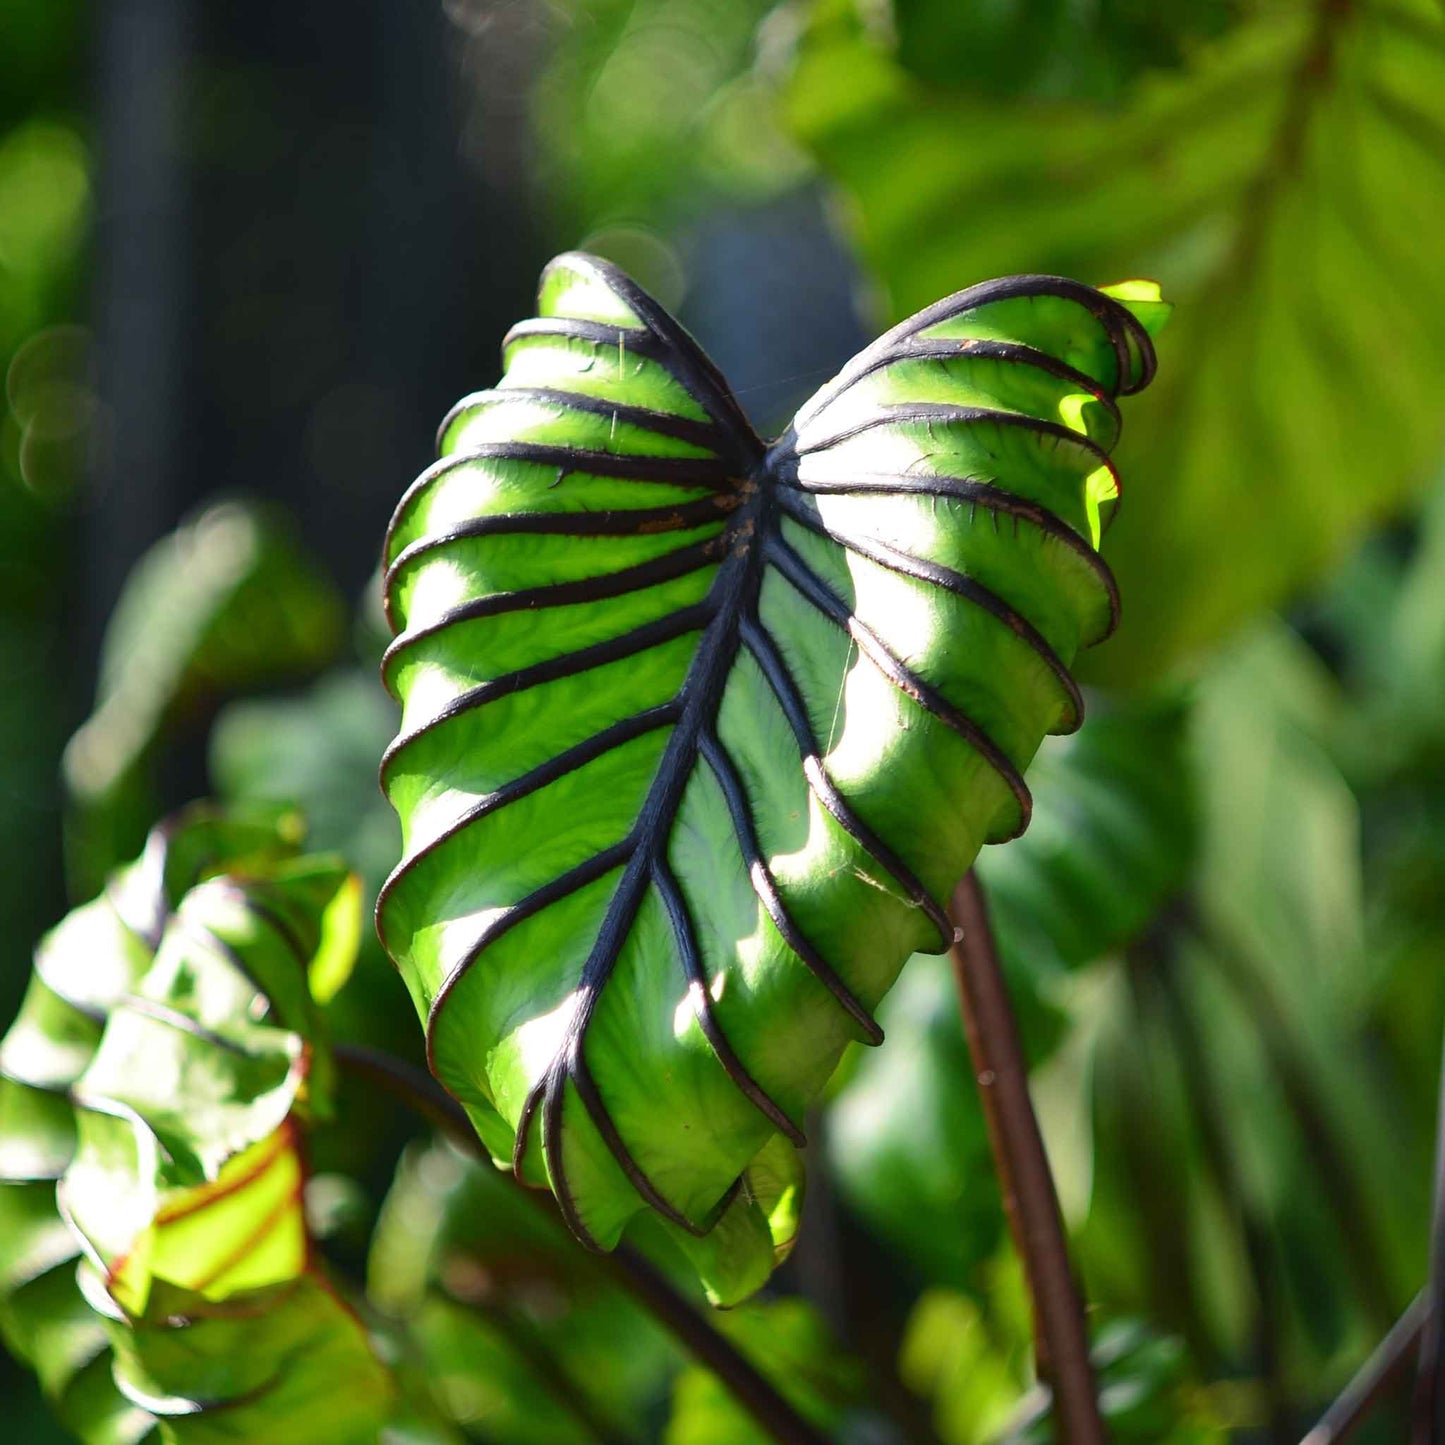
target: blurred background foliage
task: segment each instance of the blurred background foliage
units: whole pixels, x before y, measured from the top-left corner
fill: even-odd
[[[8,0],[0,17],[0,737],[0,914],[7,924],[0,1013],[14,1008],[40,931],[128,856],[158,813],[199,793],[300,804],[318,848],[343,850],[374,892],[398,844],[373,771],[393,722],[374,670],[382,639],[372,571],[384,522],[452,397],[496,377],[495,347],[552,251],[585,244],[626,266],[695,328],[761,426],[774,426],[880,326],[972,280],[1035,269],[1101,282],[1147,273],[1177,302],[1156,385],[1131,410],[1120,460],[1127,494],[1106,546],[1125,595],[1124,626],[1088,660],[1090,722],[1040,755],[1031,832],[981,860],[1033,1067],[1034,1092],[1090,1298],[1107,1411],[1121,1442],[1296,1441],[1424,1281],[1445,977],[1445,267],[1445,16],[1428,0],[784,0],[318,0],[201,6],[197,0]],[[1031,1373],[1023,1289],[1008,1247],[946,964],[920,956],[885,1005],[886,1048],[844,1063],[816,1125],[804,1235],[773,1290],[719,1323],[838,1440],[1031,1441],[1049,1438]],[[523,1200],[361,1090],[316,1139],[310,1207],[332,1265],[383,1314],[404,1320],[441,1409],[477,1441],[751,1441],[730,1400]],[[355,979],[330,1007],[338,1036],[418,1056],[400,985],[369,938]],[[57,1439],[29,1379],[7,1362],[0,1397],[5,1438]],[[1362,1439],[1402,1438],[1388,1409]]]

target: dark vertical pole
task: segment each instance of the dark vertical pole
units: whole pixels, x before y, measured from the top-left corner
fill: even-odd
[[[83,554],[86,600],[83,657],[92,659],[107,615],[135,558],[173,522],[178,464],[176,441],[182,399],[182,351],[190,269],[187,189],[182,148],[184,83],[190,46],[190,0],[109,0],[99,8],[97,282],[96,309],[101,392],[112,421],[98,465]]]

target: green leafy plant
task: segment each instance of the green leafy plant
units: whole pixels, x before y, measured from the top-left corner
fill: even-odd
[[[80,1295],[75,1271],[83,1246],[60,1216],[55,1189],[76,1154],[77,1124],[73,1090],[96,1055],[110,1013],[146,973],[169,918],[207,858],[265,856],[286,847],[275,824],[232,824],[203,814],[156,831],[144,856],[113,879],[105,895],[71,914],[39,947],[23,1009],[0,1047],[0,1105],[4,1121],[0,1206],[6,1217],[4,1260],[4,1330],[8,1347],[37,1366],[65,1421],[85,1437],[114,1430],[116,1438],[141,1438],[149,1424],[112,1389],[106,1331]]]
[[[303,1127],[329,1112],[333,1076],[319,1009],[347,977],[359,932],[358,889],[337,859],[297,857],[294,817],[254,821],[198,810],[157,828],[140,860],[113,878],[105,895],[71,915],[41,946],[25,1006],[3,1044],[4,1174],[4,1325],[9,1345],[36,1362],[65,1422],[87,1441],[267,1439],[369,1441],[406,1412],[395,1378],[316,1260],[303,1206]]]
[[[5,914],[16,957],[62,908],[60,786],[72,911],[43,940],[0,1062],[1,1439],[56,1441],[342,1440],[390,1445],[1039,1444],[1343,1445],[1441,1434],[1445,1204],[1431,1196],[1445,983],[1440,426],[1445,297],[1431,250],[1445,195],[1445,18],[1432,0],[1212,0],[1186,8],[1041,0],[573,0],[547,7],[442,6],[485,124],[484,190],[515,230],[486,244],[483,286],[353,261],[374,296],[424,322],[426,287],[484,342],[549,245],[580,245],[634,274],[726,360],[727,383],[669,313],[608,264],[572,251],[546,271],[538,312],[505,342],[502,379],[447,417],[437,461],[405,496],[351,631],[313,550],[359,581],[397,488],[371,495],[360,462],[411,409],[351,361],[414,363],[422,326],[342,337],[266,387],[227,349],[256,441],[305,426],[265,486],[298,486],[302,539],[280,505],[206,498],[136,567],[108,626],[92,712],[60,756],[86,686],[62,665],[91,634],[95,548],[122,481],[156,514],[187,490],[89,470],[134,423],[108,379],[111,318],[87,334],[78,272],[120,116],[84,114],[75,5],[14,0],[0,47],[0,472]],[[249,150],[255,116],[306,81],[214,66],[210,35],[185,77],[204,121],[182,164],[252,183],[305,131],[299,114]],[[223,247],[227,274],[316,247],[299,203]],[[216,359],[209,344],[194,385],[153,400],[187,439]],[[1039,275],[945,292],[1003,270],[1159,280],[1096,291]],[[246,295],[220,317],[200,276],[198,321],[230,341]],[[194,789],[203,740],[215,801],[154,821]],[[831,375],[771,444],[745,418],[785,413]],[[338,319],[297,291],[303,344]],[[1178,305],[1145,394],[1163,303]],[[224,475],[257,463],[243,440]]]
[[[402,498],[387,538],[385,600],[396,630],[382,673],[403,706],[402,732],[383,758],[382,781],[404,824],[404,857],[378,898],[377,923],[426,1021],[429,1060],[493,1149],[529,1182],[550,1184],[574,1233],[605,1248],[647,1207],[687,1241],[714,1298],[730,1303],[758,1286],[791,1240],[790,1146],[802,1146],[804,1114],[851,1040],[882,1041],[872,1012],[913,950],[948,948],[955,930],[941,902],[984,844],[1022,832],[1032,803],[1021,774],[1046,733],[1073,731],[1083,712],[1067,663],[1112,626],[1118,597],[1096,549],[1119,487],[1108,457],[1120,422],[1113,398],[1148,383],[1154,359],[1147,328],[1166,310],[1143,282],[1105,294],[1046,276],[987,283],[941,302],[890,332],[820,391],[771,448],[757,439],[718,372],[657,304],[610,264],[574,253],[543,273],[539,317],[512,329],[501,386],[464,400],[441,426],[441,458]]]

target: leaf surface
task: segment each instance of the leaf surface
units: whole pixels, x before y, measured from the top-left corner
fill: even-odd
[[[56,1187],[77,1148],[73,1089],[93,1059],[110,1013],[145,973],[166,920],[194,879],[225,862],[257,867],[292,849],[289,819],[227,817],[203,808],[190,810],[154,830],[140,859],[115,875],[103,896],[74,911],[42,941],[21,1011],[0,1046],[0,1323],[7,1346],[35,1369],[60,1418],[73,1432],[96,1445],[127,1445],[151,1434],[153,1418],[117,1394],[111,1379],[111,1354],[103,1325],[81,1296],[75,1280],[81,1245],[57,1211]]]
[[[953,931],[940,904],[982,845],[1022,831],[1031,803],[1022,775],[1044,734],[1076,728],[1082,708],[1067,663],[1111,627],[1117,595],[1096,547],[1118,487],[1107,453],[1119,432],[1115,395],[1142,387],[1153,369],[1149,336],[1127,304],[1072,282],[1034,276],[989,283],[940,302],[880,339],[811,400],[771,448],[757,439],[718,372],[670,317],[614,267],[573,253],[544,272],[539,315],[508,335],[502,384],[462,401],[441,427],[441,457],[401,499],[386,542],[385,597],[395,631],[382,674],[403,705],[402,731],[382,760],[382,783],[402,819],[404,856],[378,899],[378,926],[424,1017],[431,1065],[526,1182],[550,1184],[577,1235],[607,1248],[642,1209],[667,1220],[728,1300],[759,1284],[781,1239],[746,1172],[772,1137],[801,1145],[803,1115],[850,1040],[880,1041],[874,1010],[911,952],[946,947]],[[1153,323],[1158,300],[1147,289],[1134,305]]]
[[[25,1007],[0,1049],[0,1223],[0,1263],[7,1342],[35,1365],[65,1424],[91,1445],[161,1439],[183,1445],[235,1440],[373,1442],[449,1439],[411,1397],[317,1265],[304,1213],[302,1126],[329,1111],[331,1075],[318,1002],[343,982],[358,935],[359,890],[343,865],[323,857],[298,858],[295,819],[274,813],[254,822],[201,808],[156,829],[141,860],[116,876],[100,899],[72,914],[42,945]]]

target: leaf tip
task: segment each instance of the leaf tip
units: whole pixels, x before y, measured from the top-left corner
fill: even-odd
[[[1159,283],[1149,279],[1135,278],[1099,287],[1101,293],[1121,303],[1139,322],[1151,339],[1155,339],[1163,329],[1174,309],[1173,303],[1164,300]]]

